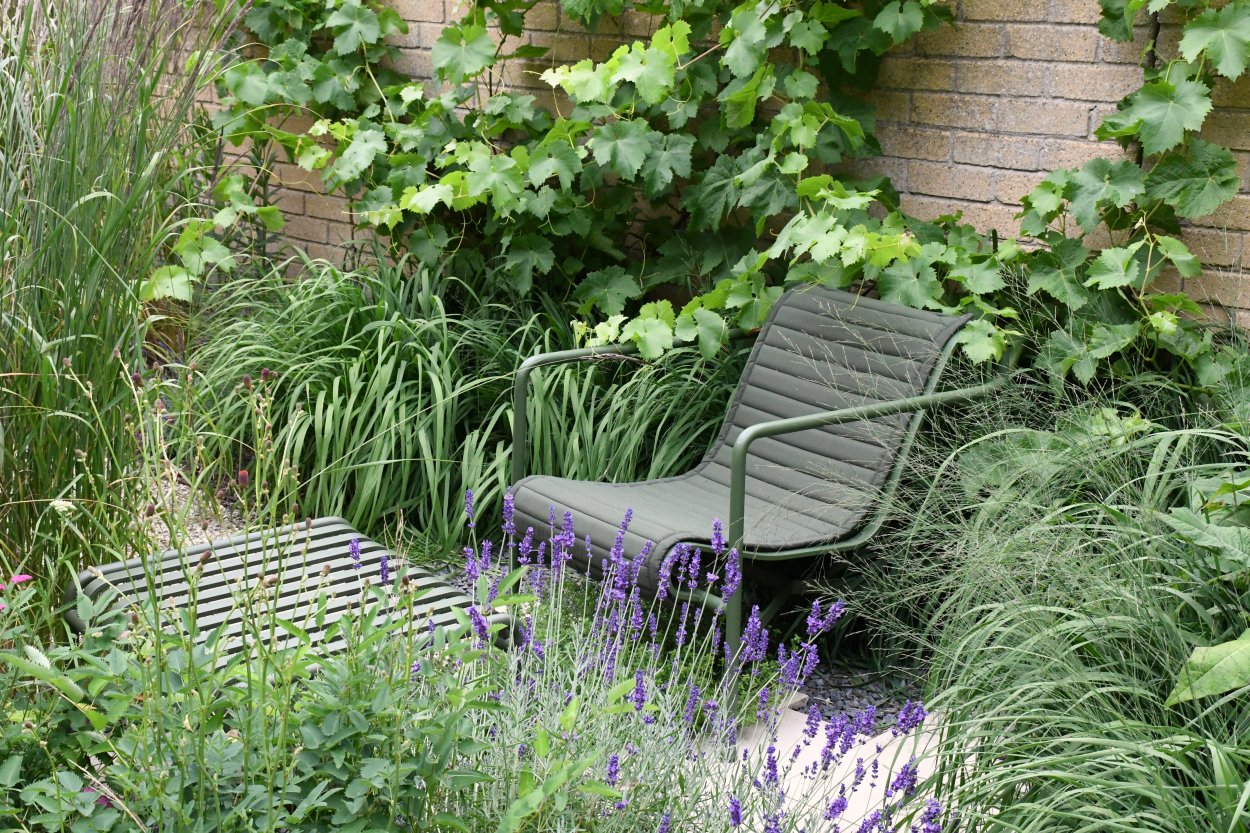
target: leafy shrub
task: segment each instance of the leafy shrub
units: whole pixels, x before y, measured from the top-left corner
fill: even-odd
[[[965,823],[1041,831],[1121,824],[1154,830],[1237,830],[1246,808],[1250,726],[1236,699],[1250,681],[1229,674],[1218,688],[1205,672],[1213,652],[1235,658],[1237,645],[1200,649],[1186,665],[1195,646],[1219,646],[1246,630],[1244,591],[1250,570],[1235,517],[1239,480],[1229,467],[1245,467],[1245,436],[1203,426],[1204,415],[1170,415],[1189,424],[1171,428],[1144,418],[1113,398],[1060,407],[1058,421],[1048,426],[1035,393],[1018,393],[995,405],[969,443],[943,462],[906,528],[884,550],[885,565],[859,589],[869,615],[890,639],[911,638],[931,665],[928,680],[946,720],[934,783],[939,795],[958,806]],[[1210,523],[1194,514],[1194,506],[1215,513]]]

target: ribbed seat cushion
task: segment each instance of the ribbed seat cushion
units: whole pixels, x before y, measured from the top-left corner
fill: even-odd
[[[595,572],[612,544],[626,507],[634,510],[626,542],[626,555],[634,557],[648,540],[657,544],[639,579],[654,592],[659,563],[675,543],[709,543],[714,518],[728,523],[732,444],[742,430],[753,424],[836,409],[887,402],[923,393],[943,348],[968,319],[891,305],[842,291],[813,287],[787,292],[775,306],[757,340],[717,440],[695,469],[678,477],[627,484],[588,482],[540,475],[525,478],[514,487],[518,524],[546,528],[553,505],[558,519],[572,510],[579,540],[589,533],[593,544],[591,559],[578,564]],[[751,445],[746,484],[745,548],[748,553],[791,550],[841,540],[854,534],[868,519],[893,468],[914,412],[872,420],[829,426],[757,441]]]
[[[392,576],[398,576],[400,565],[386,548],[362,535],[340,518],[322,518],[303,523],[253,532],[180,550],[172,549],[148,559],[138,558],[84,570],[79,576],[81,592],[94,599],[112,589],[117,595],[116,610],[136,608],[150,617],[154,599],[161,609],[176,612],[191,608],[202,640],[220,628],[219,655],[224,659],[244,648],[245,633],[254,639],[260,633],[269,645],[282,646],[294,638],[279,626],[271,626],[273,618],[291,622],[308,632],[313,644],[324,653],[342,648],[342,638],[324,639],[325,631],[353,607],[359,611],[364,599],[376,605],[372,595],[366,596],[366,583],[379,586],[381,557],[388,556]],[[455,608],[466,610],[473,603],[467,595],[438,576],[410,565],[403,565],[415,598],[412,608],[423,627],[456,625]],[[360,545],[360,570],[355,569],[348,547],[354,538]],[[86,626],[71,606],[66,619],[80,633]],[[408,615],[408,604],[396,603],[390,616]],[[319,625],[316,616],[324,598],[325,610]],[[67,594],[71,603],[78,591],[70,587]]]

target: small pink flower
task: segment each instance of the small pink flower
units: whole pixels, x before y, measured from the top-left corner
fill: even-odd
[[[0,602],[0,611],[6,609],[6,605],[2,602]]]
[[[15,585],[23,583],[32,580],[32,576],[25,574],[18,574],[11,577],[10,582]]]

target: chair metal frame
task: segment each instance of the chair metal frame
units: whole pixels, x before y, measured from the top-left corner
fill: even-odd
[[[861,547],[877,533],[885,520],[885,509],[897,489],[905,463],[927,409],[962,404],[986,397],[1004,386],[1010,374],[1000,373],[984,384],[939,392],[938,384],[958,342],[951,337],[936,360],[922,394],[873,405],[851,407],[762,422],[743,429],[732,444],[732,459],[727,546],[738,549],[742,563],[788,560],[838,552],[851,552]],[[826,426],[911,412],[916,412],[908,426],[892,468],[869,517],[852,536],[818,545],[777,551],[746,552],[744,546],[747,463],[751,445],[761,439]],[[537,368],[582,361],[618,360],[638,354],[634,344],[599,346],[537,354],[525,360],[517,370],[513,386],[513,429],[511,483],[515,485],[525,476],[529,427],[526,409],[530,377]],[[669,595],[711,608],[725,606],[725,639],[730,657],[739,650],[742,630],[742,586],[728,599],[704,590],[691,591],[671,586]],[[802,587],[784,584],[760,616],[763,622],[768,623]],[[734,333],[733,339],[753,337],[756,333]]]

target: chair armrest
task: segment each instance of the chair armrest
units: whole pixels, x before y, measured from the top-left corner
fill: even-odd
[[[513,388],[513,422],[512,457],[510,469],[510,483],[515,484],[525,476],[525,464],[528,454],[528,417],[526,408],[528,397],[530,376],[536,368],[579,361],[628,357],[638,354],[638,348],[633,342],[542,353],[532,356],[523,361],[516,372]],[[738,341],[755,336],[759,331],[748,332],[736,329],[730,331],[727,337],[728,342]]]
[[[528,456],[528,427],[527,404],[530,376],[535,369],[545,366],[604,358],[622,358],[638,353],[634,343],[626,343],[551,352],[534,355],[523,361],[516,372],[513,387],[513,432],[510,483],[514,484],[524,477],[526,460]]]
[[[738,548],[742,553],[744,529],[746,464],[751,443],[760,439],[824,426],[875,418],[940,406],[958,404],[987,396],[1004,385],[1008,377],[1003,375],[979,386],[940,392],[932,392],[883,403],[839,409],[758,423],[743,430],[734,441],[732,449],[729,538],[730,546]]]

